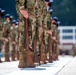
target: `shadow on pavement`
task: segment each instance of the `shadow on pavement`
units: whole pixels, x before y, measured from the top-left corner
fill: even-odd
[[[30,70],[28,71],[33,70],[31,71],[40,70],[46,70],[46,68],[40,68],[42,67],[38,68],[22,68],[19,70]]]

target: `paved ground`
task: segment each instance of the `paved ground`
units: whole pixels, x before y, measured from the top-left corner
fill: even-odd
[[[20,68],[22,69],[18,68],[18,65],[19,61],[15,61],[7,62],[0,63],[0,75],[38,75],[42,74],[47,75],[63,75],[65,72],[66,74],[67,75],[76,75],[76,72],[75,71],[69,71],[71,72],[67,73],[70,69],[71,70],[71,68],[74,69],[76,68],[76,62],[75,64],[76,60],[76,59],[70,56],[63,56],[65,57],[59,56],[59,60],[57,61],[53,61],[53,63],[50,63],[41,65],[34,68]],[[72,72],[71,74],[68,73]],[[73,63],[74,61],[74,65]]]
[[[76,75],[76,57],[73,57],[70,61],[70,62],[65,65],[57,74],[58,75]]]

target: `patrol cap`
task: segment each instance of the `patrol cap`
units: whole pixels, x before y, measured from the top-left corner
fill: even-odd
[[[13,19],[13,16],[10,16],[10,19]]]
[[[53,9],[50,9],[50,12],[53,12]]]
[[[6,14],[5,17],[6,18],[8,18],[9,17],[10,19],[10,14]]]
[[[58,18],[57,17],[53,17],[53,20],[58,21]]]
[[[5,18],[9,18],[11,21],[13,18],[13,16],[9,15],[11,14],[7,14],[6,13]]]
[[[49,0],[49,2],[53,2],[53,0]]]
[[[58,25],[58,20],[53,18],[52,17],[52,22],[55,26],[56,25],[57,28],[59,24]]]
[[[16,20],[12,20],[12,24],[16,24]]]
[[[20,22],[16,21],[16,25],[19,25],[19,23]]]

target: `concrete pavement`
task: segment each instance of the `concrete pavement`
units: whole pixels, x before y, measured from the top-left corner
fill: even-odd
[[[63,56],[65,57],[59,56],[59,60],[55,61],[52,62],[54,63],[49,63],[38,66],[34,68],[20,68],[22,69],[18,68],[18,65],[19,61],[15,61],[7,62],[0,63],[0,75],[38,75],[42,74],[47,75],[55,75],[59,73],[59,70],[60,72],[63,67],[64,69],[64,66],[70,62],[72,62],[70,61],[74,58],[70,56]],[[60,75],[61,75],[61,74],[60,73]]]
[[[73,57],[71,61],[64,66],[56,75],[65,75],[63,74],[68,75],[76,75],[76,56],[74,57]]]

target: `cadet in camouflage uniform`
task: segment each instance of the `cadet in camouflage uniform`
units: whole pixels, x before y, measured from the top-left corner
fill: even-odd
[[[55,16],[52,20],[51,26],[52,34],[52,40],[53,38],[52,44],[52,48],[53,56],[53,60],[56,60],[56,51],[57,53],[56,49],[57,50],[55,46],[56,46],[56,40],[58,40],[57,33],[58,35],[57,31],[58,33],[57,29],[58,25],[57,27],[58,23],[57,25],[58,18],[56,17]]]
[[[18,61],[19,59],[19,23],[20,22],[16,21],[16,28],[15,26],[16,32],[16,57]]]
[[[57,21],[56,30],[56,45],[57,43],[56,48],[57,49],[56,56],[56,60],[60,60],[58,59],[59,51],[59,42],[60,44],[59,36],[58,25],[60,25],[60,21]]]
[[[49,0],[45,0],[45,4],[46,4],[47,11],[44,22],[46,22],[44,24],[44,28],[45,34],[43,35],[45,35],[44,39],[45,43],[45,46],[46,54],[49,54],[49,58],[49,62],[51,62],[51,58],[50,57],[51,57],[49,51],[49,43],[51,45],[49,42],[49,38],[51,41],[51,38],[50,38],[52,34],[51,33],[51,21],[50,17],[52,13],[52,11],[50,9],[51,6],[50,5],[49,6],[50,2]],[[50,51],[52,54],[51,50]]]
[[[24,29],[25,25],[24,27],[25,22],[24,24],[24,18],[22,14],[20,13],[20,9],[22,8],[26,8],[25,7],[24,3],[25,5],[25,0],[16,0],[16,10],[19,17],[19,52],[20,58],[19,56],[20,61],[19,59],[19,63],[18,67],[21,68],[27,67],[27,66],[26,62],[27,63],[26,59],[27,61],[26,57],[26,53],[25,44],[25,40]]]
[[[5,49],[4,53],[5,61],[10,61],[9,54],[10,54],[9,51],[9,39],[10,41],[9,37],[10,33],[10,29],[11,23],[10,24],[11,18],[10,14],[6,14],[5,17],[5,22],[3,24],[3,31],[4,43],[4,49]]]
[[[41,64],[45,63],[46,59],[45,56],[44,43],[44,28],[43,30],[44,25],[48,24],[46,22],[46,17],[45,19],[47,11],[46,10],[46,6],[44,1],[42,0],[37,0],[37,8],[36,12],[37,10],[36,15],[37,29],[38,29],[37,34],[38,34],[37,39],[37,51],[39,52],[40,58],[40,62]]]
[[[2,40],[3,37],[2,36],[3,27],[2,24],[2,17],[4,13],[4,9],[3,11],[0,7],[0,51],[1,53],[3,41]],[[0,62],[3,62],[1,60],[1,56],[0,58]]]
[[[11,49],[11,60],[13,61],[17,60],[15,59],[16,57],[16,43],[17,37],[16,24],[16,20],[12,20],[12,25],[10,29],[11,29],[10,33],[10,37],[11,41],[10,39],[11,43],[10,41]]]
[[[56,36],[55,45],[55,60],[58,60],[58,49],[59,39],[58,28],[58,23],[56,21],[55,27],[56,25],[55,30],[55,38]]]
[[[33,46],[34,40],[35,31],[36,27],[36,9],[34,8],[38,7],[36,5],[36,1],[34,0],[27,0],[27,4],[26,5],[28,10],[29,20],[29,31],[30,41],[30,45],[29,45],[32,50],[34,50]]]
[[[30,42],[29,47],[31,48],[34,53],[33,58],[35,57],[36,59],[35,53],[37,50],[37,45],[36,46],[36,50],[34,47],[35,41],[37,41],[37,38],[38,36],[36,36],[37,34],[38,29],[37,24],[38,23],[37,20],[38,6],[38,1],[36,0],[27,0],[27,6],[29,18],[29,31],[30,35],[29,33]],[[35,60],[34,58],[34,62],[37,66],[38,64],[38,60],[37,59]],[[36,39],[34,39],[35,37],[36,37]],[[37,42],[35,43],[37,44]]]

